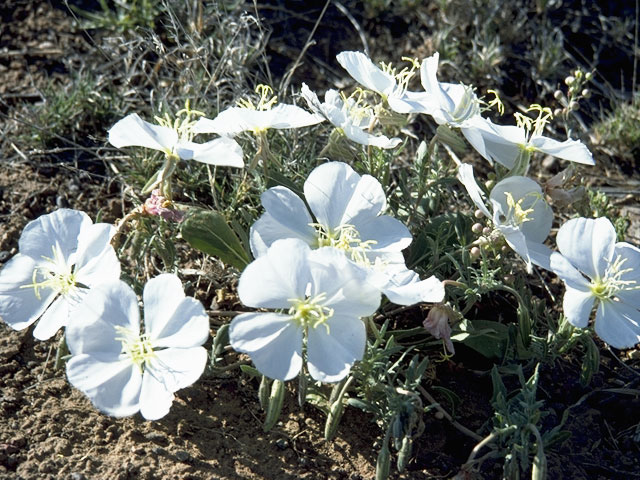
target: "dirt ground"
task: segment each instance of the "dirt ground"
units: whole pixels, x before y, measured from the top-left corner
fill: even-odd
[[[293,390],[288,393],[281,421],[268,434],[262,431],[263,414],[257,399],[257,382],[234,371],[228,374],[208,373],[192,387],[179,391],[169,415],[157,422],[146,422],[139,415],[118,420],[96,412],[85,396],[68,385],[63,370],[53,368],[58,338],[45,342],[35,341],[30,330],[17,332],[0,323],[0,479],[236,479],[373,479],[381,431],[369,417],[354,408],[348,408],[334,442],[323,441],[324,415],[310,406],[298,407]],[[0,7],[2,22],[0,29],[0,128],[4,158],[0,163],[0,266],[17,252],[17,241],[25,223],[60,206],[95,211],[97,202],[103,207],[104,221],[114,221],[125,213],[120,190],[106,179],[103,167],[56,162],[60,152],[24,151],[12,145],[13,109],[23,102],[41,102],[39,88],[46,77],[59,77],[62,85],[68,73],[61,59],[88,54],[91,43],[74,30],[71,18],[61,5],[14,0]],[[572,409],[566,428],[572,435],[566,442],[549,450],[549,479],[640,479],[640,375],[615,354],[603,349],[601,369],[587,389],[578,385],[579,362],[569,359],[542,368],[539,395],[550,413],[542,423],[551,427],[557,424],[566,408]],[[491,364],[470,350],[457,346],[458,353],[451,362],[436,364],[431,372],[432,381],[453,391],[461,399],[455,410],[455,419],[472,430],[486,434],[485,426],[493,412],[489,403],[492,382],[485,372]],[[391,478],[421,479],[454,477],[476,443],[458,431],[446,420],[428,412],[424,434],[415,441],[413,456],[405,473]],[[500,478],[500,461],[488,461],[481,478]],[[634,183],[625,183],[617,190],[632,191]],[[627,209],[637,208],[636,201],[627,200]],[[434,393],[437,400],[448,406],[447,399]],[[630,234],[639,237],[635,221]]]

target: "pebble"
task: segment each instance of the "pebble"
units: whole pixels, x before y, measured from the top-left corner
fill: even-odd
[[[286,449],[288,446],[289,445],[287,440],[283,438],[278,438],[275,442],[276,447],[277,447],[282,450]]]
[[[84,474],[76,472],[74,472],[69,475],[69,480],[87,480],[87,478]]]
[[[11,253],[8,251],[0,251],[0,262],[4,262],[8,260],[11,256]]]
[[[187,452],[183,450],[179,450],[174,453],[177,460],[181,462],[185,462],[189,460],[191,455]]]
[[[154,431],[148,433],[144,436],[146,440],[151,441],[155,443],[165,444],[168,443],[167,437],[164,434]]]

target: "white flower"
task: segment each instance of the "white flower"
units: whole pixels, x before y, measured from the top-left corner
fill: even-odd
[[[176,123],[176,129],[163,119],[163,125],[155,125],[141,119],[137,114],[133,113],[117,122],[109,131],[108,141],[117,148],[129,146],[140,146],[161,151],[171,158],[180,158],[184,160],[193,160],[212,165],[237,167],[244,167],[242,149],[235,140],[224,136],[202,144],[191,142],[194,132],[192,122],[186,121],[181,124]]]
[[[364,131],[370,127],[373,114],[370,110],[362,108],[352,99],[343,99],[336,90],[328,90],[325,94],[325,102],[321,104],[316,94],[309,89],[307,85],[303,83],[301,93],[309,106],[313,111],[325,117],[349,139],[363,145],[370,145],[385,149],[395,148],[402,141],[398,138],[390,139],[383,135],[376,136]]]
[[[587,327],[594,304],[596,304],[595,331],[606,343],[617,348],[629,348],[640,342],[640,255],[640,249],[625,242],[616,242],[616,235],[614,227],[608,219],[603,217],[596,219],[576,218],[568,221],[560,227],[556,240],[560,253],[554,252],[551,257],[551,268],[565,283],[566,290],[563,301],[564,314],[570,323],[581,328]]]
[[[523,116],[519,116],[519,125],[504,126],[495,124],[487,119],[477,117],[469,124],[473,129],[472,135],[465,135],[467,139],[482,156],[490,162],[495,161],[512,170],[521,155],[529,157],[534,152],[541,152],[556,157],[574,162],[590,165],[596,164],[591,153],[585,145],[580,141],[569,139],[562,142],[543,136],[542,132],[546,123],[545,117],[540,117],[535,121]]]
[[[174,398],[174,392],[193,384],[201,375],[207,362],[207,351],[201,346],[209,336],[209,320],[201,303],[193,298],[185,297],[180,280],[173,274],[163,274],[149,281],[145,286],[143,294],[145,325],[142,334],[137,296],[125,282],[113,282],[91,291],[72,317],[66,331],[66,340],[72,356],[66,366],[68,379],[73,386],[86,394],[97,408],[110,415],[118,417],[132,415],[139,411],[147,420],[155,420],[167,415]]]
[[[33,333],[40,340],[48,339],[67,323],[69,316],[89,290],[105,282],[117,280],[120,275],[120,265],[115,252],[109,242],[115,230],[113,226],[104,223],[94,224],[84,212],[67,209],[60,209],[28,223],[19,239],[19,253],[10,260],[0,272],[0,317],[13,328],[18,330],[26,328],[40,319]]]
[[[407,84],[413,75],[413,69],[404,69],[397,73],[389,66],[384,70],[375,65],[364,53],[352,51],[344,51],[337,55],[337,59],[341,66],[359,83],[367,89],[380,94],[387,102],[391,109],[399,113],[409,113],[414,111],[421,105],[429,102],[430,96],[424,92],[413,92],[407,90]]]
[[[461,84],[442,83],[437,80],[437,72],[440,54],[436,53],[430,57],[423,60],[420,71],[422,84],[428,94],[430,94],[429,101],[421,103],[422,111],[418,110],[419,113],[425,113],[431,115],[438,124],[446,124],[455,128],[461,128],[462,133],[466,136],[470,126],[469,121],[480,116],[480,103],[472,87]]]
[[[406,268],[402,252],[412,241],[411,234],[401,222],[389,216],[380,214],[386,206],[386,199],[381,185],[376,179],[368,175],[360,176],[349,166],[340,162],[329,162],[314,169],[304,184],[305,199],[315,217],[314,221],[301,198],[284,186],[274,187],[263,193],[261,199],[266,211],[251,228],[250,240],[253,257],[264,255],[269,247],[277,240],[287,238],[298,238],[313,248],[331,246],[345,251],[352,261],[366,268],[370,273],[369,280],[375,284],[395,303],[407,305],[419,302],[440,302],[444,295],[444,286],[435,276],[421,282],[416,273]]]
[[[264,85],[258,85],[256,91],[262,96],[256,106],[249,99],[239,102],[240,106],[231,107],[218,114],[215,119],[201,118],[194,126],[194,131],[198,133],[215,133],[221,135],[235,136],[244,131],[251,131],[258,134],[271,128],[280,129],[298,128],[317,124],[325,119],[321,116],[312,114],[297,106],[288,104],[276,104],[276,97],[271,97],[272,89]]]
[[[378,308],[380,301],[380,291],[367,283],[365,271],[349,261],[343,253],[333,248],[324,248],[312,251],[304,242],[296,239],[288,239],[275,242],[266,253],[247,266],[240,278],[238,289],[240,299],[245,305],[256,308],[283,309],[284,313],[258,312],[239,315],[231,323],[229,331],[230,344],[235,350],[249,354],[257,369],[266,376],[283,381],[295,377],[300,370],[305,356],[310,375],[316,380],[326,382],[338,382],[347,375],[353,363],[363,357],[366,343],[366,329],[361,317],[372,315]]]
[[[552,252],[547,246],[543,244],[550,232],[553,219],[553,212],[544,198],[541,187],[532,179],[520,176],[514,176],[508,177],[497,183],[491,191],[489,197],[492,213],[487,207],[484,200],[484,195],[474,178],[472,165],[468,164],[460,164],[458,174],[458,178],[467,190],[472,200],[485,215],[493,221],[495,227],[504,237],[509,246],[525,260],[529,269],[532,263],[549,270],[549,259]]]

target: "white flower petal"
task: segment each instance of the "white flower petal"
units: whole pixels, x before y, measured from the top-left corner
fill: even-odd
[[[640,311],[622,302],[608,301],[599,303],[596,314],[595,327],[596,334],[605,342],[615,348],[629,348],[633,347],[640,342]]]
[[[178,135],[176,131],[168,127],[156,125],[150,123],[143,120],[135,112],[117,122],[109,131],[108,138],[109,143],[118,148],[129,146],[140,146],[162,151],[172,150],[178,140]]]
[[[569,260],[561,254],[557,252],[553,252],[550,257],[550,269],[571,288],[584,291],[589,291],[589,281],[581,274],[579,270],[575,268]]]
[[[343,51],[337,55],[337,61],[355,80],[366,88],[384,95],[390,95],[396,87],[396,82],[393,76],[383,71],[378,67],[364,54],[360,52],[350,51]]]
[[[78,240],[78,247],[77,254],[75,258],[75,266],[76,282],[85,286],[92,287],[104,283],[118,280],[121,272],[121,266],[116,253],[110,243],[112,237],[115,230],[111,225],[101,223],[99,224],[91,225],[81,231]]]
[[[620,276],[620,280],[628,283],[628,288],[619,291],[615,294],[620,300],[636,308],[640,308],[640,249],[632,245],[625,242],[618,242],[615,246],[614,258],[620,257],[624,259],[621,270],[628,270]]]
[[[49,214],[43,215],[28,223],[22,232],[19,242],[19,250],[21,254],[30,256],[38,261],[44,258],[53,258],[53,246],[59,245],[61,255],[66,259],[77,250],[78,242],[78,237],[81,231],[93,224],[86,213],[80,211],[68,209],[59,209]]]
[[[308,284],[311,279],[307,259],[310,249],[305,243],[298,239],[283,239],[275,242],[268,250],[266,254],[256,259],[245,268],[239,280],[238,293],[243,304],[251,307],[262,308],[286,308],[290,306],[289,298],[303,298]]]
[[[174,398],[173,392],[167,388],[160,374],[153,369],[149,368],[143,373],[140,391],[139,406],[141,415],[147,420],[157,420],[168,414]]]
[[[360,176],[349,166],[340,162],[329,162],[314,169],[305,182],[304,187],[305,197],[312,211],[320,223],[332,229],[342,225],[360,223],[366,218],[375,217],[386,206],[386,199],[382,187],[378,181],[369,175]]]
[[[360,319],[345,315],[336,314],[325,323],[308,329],[307,352],[307,362],[309,373],[313,379],[324,382],[338,382],[346,376],[354,362],[361,359],[364,353],[366,342],[366,332],[365,325]]]
[[[315,229],[310,225],[313,221],[303,201],[294,193],[286,187],[278,186],[269,189],[261,195],[261,200],[266,212],[251,226],[250,233],[251,250],[255,258],[266,253],[267,249],[277,240],[287,238],[298,238],[311,246],[316,239]]]
[[[293,323],[291,317],[287,315],[272,313],[248,313],[237,316],[231,323],[229,330],[230,345],[237,351],[249,354],[257,369],[263,374],[271,378],[282,380],[289,380],[298,374],[302,365],[302,330]]]
[[[286,104],[277,104],[275,107],[268,111],[271,115],[271,119],[268,127],[277,129],[298,128],[314,125],[323,121],[324,121],[324,117],[310,113],[298,106]]]
[[[542,152],[560,158],[583,164],[592,165],[596,165],[591,153],[587,147],[580,141],[569,139],[562,142],[542,136],[537,136],[530,139],[530,143],[533,147]]]
[[[155,351],[155,356],[148,361],[146,365],[149,372],[154,374],[157,378],[161,379],[167,390],[173,392],[189,386],[196,382],[201,376],[206,366],[208,356],[206,349],[200,346],[186,348],[169,348]]]
[[[71,301],[64,296],[60,295],[56,299],[43,314],[34,329],[33,334],[34,337],[39,340],[46,340],[55,335],[57,331],[68,323],[69,314],[73,307]]]
[[[84,354],[74,356],[67,362],[66,369],[69,382],[86,395],[98,409],[112,416],[120,417],[132,415],[139,410],[139,400],[142,378],[140,371],[128,360],[113,362],[109,361],[105,362],[89,355]]]
[[[517,158],[526,144],[526,133],[524,129],[520,127],[511,125],[507,126],[499,125],[493,123],[487,119],[480,120],[475,116],[473,120],[464,126],[469,126],[477,129],[483,139],[483,148],[479,150],[478,145],[473,145],[485,158],[489,157],[491,159],[510,169],[514,167]]]
[[[395,137],[390,139],[383,135],[374,135],[366,132],[361,128],[352,123],[343,123],[340,127],[346,137],[355,142],[362,145],[369,145],[384,149],[391,149],[396,147],[403,141],[399,138]]]
[[[325,247],[309,252],[309,268],[313,279],[311,297],[321,294],[326,295],[326,299],[322,301],[323,305],[334,309],[337,314],[359,318],[365,316],[372,315],[378,309],[380,302],[380,290],[367,281],[368,275],[367,271],[349,260],[343,251],[329,247]]]
[[[392,217],[385,215],[381,215],[363,219],[363,221],[352,221],[358,232],[362,241],[371,241],[376,242],[371,245],[371,250],[377,252],[389,252],[400,251],[409,246],[412,240],[412,236],[407,227],[400,221]]]
[[[388,279],[388,283],[382,288],[383,292],[391,302],[400,305],[411,305],[422,302],[426,302],[435,303],[440,302],[444,299],[445,291],[443,283],[436,277],[432,276],[424,280],[420,280],[419,276],[414,272],[408,269],[403,272],[400,272]]]
[[[486,217],[491,218],[492,216],[484,202],[484,194],[478,185],[474,178],[472,165],[463,163],[459,165],[457,177],[466,189],[473,202],[482,212]]]
[[[66,339],[70,352],[74,355],[85,353],[93,355],[112,355],[122,350],[122,343],[115,338],[119,335],[114,327],[119,326],[125,328],[136,334],[140,332],[138,301],[134,291],[124,282],[116,281],[93,288],[86,295],[83,302],[78,305],[71,313],[66,330]]]
[[[191,297],[187,297],[182,300],[171,317],[161,330],[158,330],[159,325],[156,324],[150,332],[155,347],[169,347],[188,348],[202,345],[209,338],[209,318],[201,302]],[[149,318],[145,311],[145,319]]]
[[[33,283],[33,273],[38,264],[33,258],[19,253],[10,260],[0,272],[0,318],[14,329],[19,330],[26,328],[36,321],[53,301],[57,293],[49,288],[42,288],[38,289],[39,298],[36,294],[34,288],[27,287]]]
[[[177,148],[177,152],[181,159],[192,160],[211,165],[242,168],[244,165],[242,148],[234,139],[223,136],[202,144],[191,142],[180,142]]]
[[[436,106],[437,102],[434,95],[424,92],[403,91],[401,95],[395,92],[387,98],[388,104],[393,111],[403,114],[414,113],[418,113],[431,114]]]
[[[614,227],[606,217],[595,219],[577,218],[569,220],[559,228],[556,240],[560,252],[579,270],[593,279],[603,276],[612,258],[615,246],[616,236]]]
[[[144,319],[146,333],[151,335],[150,339],[155,339],[162,335],[167,325],[177,311],[180,304],[185,298],[183,287],[181,281],[176,275],[170,274],[161,274],[151,279],[146,283],[143,291]]]
[[[549,247],[541,243],[527,240],[526,241],[529,257],[532,263],[538,266],[547,270],[551,270],[550,258],[553,252]]]
[[[576,327],[583,328],[587,327],[595,299],[592,293],[588,291],[571,288],[571,287],[567,285],[563,299],[563,308],[564,314],[569,322]]]

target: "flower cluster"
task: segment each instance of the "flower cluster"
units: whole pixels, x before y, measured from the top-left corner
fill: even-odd
[[[390,65],[377,66],[361,52],[341,52],[336,60],[362,86],[350,95],[328,89],[323,102],[303,83],[300,92],[311,112],[295,105],[279,104],[270,87],[258,85],[259,100],[244,99],[211,119],[186,105],[175,117],[157,117],[154,125],[132,113],[109,129],[109,141],[114,147],[139,146],[164,152],[164,163],[141,192],[152,195],[134,211],[181,223],[185,213],[173,207],[170,180],[182,159],[220,166],[244,167],[243,152],[237,140],[244,131],[254,135],[259,149],[249,169],[262,160],[266,173],[275,157],[269,152],[267,130],[308,127],[328,120],[334,127],[330,140],[364,145],[368,155],[376,148],[393,150],[403,142],[399,137],[389,138],[387,127],[405,124],[407,114],[428,114],[439,126],[435,140],[441,140],[456,163],[458,179],[489,226],[471,229],[483,235],[473,242],[474,248],[500,246],[507,254],[511,248],[524,260],[528,273],[534,265],[553,272],[565,283],[564,313],[570,323],[584,329],[595,307],[595,332],[612,347],[627,348],[640,342],[640,249],[616,239],[615,229],[607,219],[574,218],[560,226],[557,236],[558,253],[545,244],[555,217],[542,187],[526,174],[535,151],[585,165],[595,164],[585,144],[573,139],[559,141],[543,135],[552,114],[549,109],[535,104],[527,112],[538,112],[535,118],[516,113],[516,125],[499,125],[482,115],[493,106],[501,106],[499,99],[486,103],[471,86],[437,81],[438,53],[399,71]],[[260,195],[264,213],[251,225],[248,237],[254,260],[250,263],[246,252],[237,292],[243,304],[256,310],[237,315],[228,327],[229,342],[236,351],[248,354],[261,374],[283,382],[297,376],[304,368],[314,380],[331,383],[343,380],[366,353],[367,328],[383,297],[402,306],[434,302],[423,326],[453,354],[451,320],[462,316],[445,302],[445,283],[433,275],[423,279],[406,265],[403,252],[414,240],[407,226],[386,212],[387,200],[382,184],[371,175],[361,175],[345,162],[326,161],[311,171],[303,184],[303,198],[285,186],[270,187]],[[141,413],[145,419],[159,419],[168,413],[176,391],[195,383],[205,368],[208,356],[202,345],[210,335],[208,317],[200,301],[187,297],[177,276],[164,273],[148,281],[143,289],[144,320],[142,324],[135,291],[120,279],[120,264],[112,243],[117,230],[109,224],[94,224],[84,212],[61,209],[28,223],[19,241],[19,253],[0,270],[0,317],[14,329],[24,329],[37,322],[32,334],[45,341],[64,327],[70,355],[66,368],[69,382],[87,395],[97,408],[115,417]],[[472,165],[460,162],[447,144],[456,129],[495,170],[492,182],[477,183]],[[409,82],[418,74],[424,91],[409,91]],[[193,141],[196,134],[213,134],[218,137],[201,144]]]

